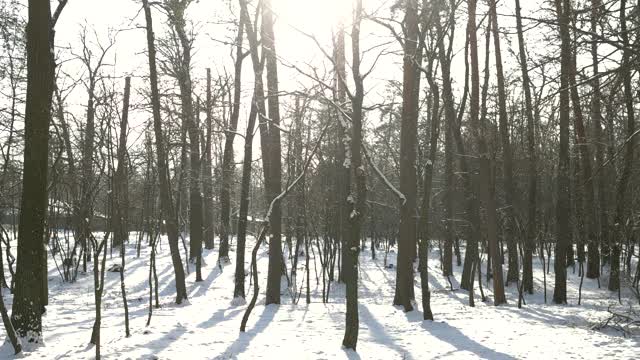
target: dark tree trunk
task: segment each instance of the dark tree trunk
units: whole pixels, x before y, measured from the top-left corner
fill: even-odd
[[[494,304],[498,305],[506,303],[502,278],[502,265],[498,251],[497,226],[497,216],[494,189],[491,177],[491,167],[487,144],[486,143],[486,124],[480,124],[479,118],[480,104],[479,68],[477,48],[476,19],[475,21],[477,0],[469,0],[469,20],[467,29],[469,38],[469,42],[471,66],[471,85],[470,108],[470,124],[478,146],[480,161],[480,183],[487,187],[480,190],[485,192],[484,197],[487,216],[487,234],[489,249],[489,253],[492,260],[493,281],[494,293]],[[473,267],[470,275],[473,277]],[[497,26],[495,22],[493,26]]]
[[[29,0],[27,35],[27,92],[24,135],[25,139],[21,207],[18,234],[18,247],[14,294],[11,320],[19,337],[28,337],[27,342],[40,342],[42,333],[42,313],[47,302],[46,295],[46,253],[44,249],[47,202],[47,184],[49,127],[54,81],[55,64],[52,49],[54,43],[49,1],[41,0]]]
[[[114,241],[114,245],[120,243],[121,267],[120,276],[121,290],[125,319],[125,331],[126,337],[130,337],[129,324],[129,317],[124,274],[125,270],[125,256],[126,254],[125,243],[128,239],[128,179],[127,154],[128,108],[129,110],[130,84],[130,77],[125,77],[125,84],[122,117],[120,125],[119,145],[117,151],[117,160],[118,162],[114,180],[114,196],[115,200],[114,213],[114,237],[120,237],[119,241]]]
[[[351,116],[352,124],[352,132],[350,148],[351,152],[351,171],[352,187],[350,193],[351,212],[348,216],[350,227],[350,234],[345,244],[348,248],[345,252],[343,268],[346,287],[346,316],[345,333],[342,344],[346,348],[355,350],[357,345],[359,328],[358,301],[358,261],[361,226],[363,221],[366,201],[366,177],[362,161],[362,127],[364,88],[362,75],[360,73],[360,26],[363,15],[362,0],[356,0],[354,11],[354,20],[351,33],[352,39],[352,59],[353,79],[355,83],[355,91],[352,97],[352,112]]]
[[[580,207],[578,214],[582,213],[580,221],[584,227],[580,229],[578,237],[578,256],[581,263],[584,261],[584,238],[580,235],[585,234],[590,253],[593,252],[597,253],[596,212],[594,198],[594,186],[592,172],[592,153],[586,135],[582,109],[576,81],[577,72],[576,65],[576,58],[578,49],[574,48],[571,55],[569,79],[570,93],[571,100],[573,107],[573,114],[576,143],[580,154],[580,161],[579,165],[582,177],[578,177],[577,187],[582,187],[574,192],[582,197],[576,201],[576,207]],[[573,11],[569,8],[567,16],[570,16]]]
[[[213,182],[213,173],[212,168],[213,164],[212,153],[213,119],[212,109],[214,105],[214,100],[212,99],[211,86],[211,74],[210,69],[207,69],[206,112],[206,134],[204,150],[203,179],[202,185],[203,185],[204,202],[203,233],[204,244],[206,249],[210,250],[214,249],[215,232],[214,213]]]
[[[270,0],[264,0],[262,18],[263,31],[262,46],[266,61],[268,118],[260,120],[268,123],[268,146],[269,156],[267,166],[264,166],[265,182],[268,194],[267,199],[268,204],[281,193],[281,155],[279,99],[277,64],[275,41],[273,26],[273,13]],[[271,213],[270,224],[271,237],[269,243],[269,259],[266,296],[266,304],[280,304],[280,290],[282,271],[281,216],[281,205],[277,201]]]
[[[598,41],[597,43],[598,29],[598,25],[601,9],[601,0],[591,0],[591,30],[592,34],[591,43],[591,51],[593,71],[593,77],[591,82],[591,86],[593,93],[591,99],[591,118],[593,125],[594,131],[596,167],[599,169],[604,166],[604,147],[606,142],[602,134],[602,123],[601,94],[599,74]],[[603,251],[608,238],[608,205],[606,193],[607,181],[607,177],[600,172],[597,177],[597,187],[598,191],[597,206],[599,218],[596,237],[597,242],[592,242],[588,244],[588,257],[586,275],[589,278],[599,278],[600,274],[600,254],[598,246],[603,246]]]
[[[413,260],[415,256],[416,242],[417,187],[416,158],[417,127],[419,103],[420,77],[420,68],[422,61],[422,47],[418,46],[419,38],[418,9],[417,0],[406,0],[406,7],[403,75],[403,97],[400,148],[400,191],[404,196],[400,205],[400,217],[395,295],[393,304],[403,306],[405,311],[414,310],[411,302],[414,298],[413,273]]]
[[[439,20],[435,22],[439,39],[438,44],[438,53],[440,62],[443,81],[442,88],[442,94],[445,118],[447,123],[445,131],[450,132],[451,140],[455,142],[459,156],[459,164],[462,175],[465,201],[465,209],[469,218],[470,226],[467,227],[466,238],[466,250],[460,287],[466,290],[470,290],[473,279],[471,275],[472,267],[478,254],[478,245],[480,237],[480,219],[478,199],[474,191],[472,175],[466,156],[466,152],[458,124],[456,118],[456,112],[454,106],[454,98],[452,89],[451,70],[451,51],[445,50],[443,27]],[[453,24],[454,16],[454,12],[449,14],[449,21]],[[451,149],[451,157],[455,149]]]
[[[426,75],[431,91],[431,133],[429,146],[429,156],[425,167],[423,184],[424,190],[421,213],[418,242],[419,254],[419,269],[421,280],[423,315],[423,320],[433,320],[433,316],[430,304],[430,294],[428,278],[428,268],[429,242],[431,231],[431,227],[429,223],[430,209],[430,202],[432,189],[434,168],[438,150],[438,140],[440,132],[439,89],[437,84],[433,78],[433,61],[431,58],[429,64]]]
[[[635,134],[634,98],[631,80],[632,74],[631,64],[632,52],[629,47],[629,34],[627,33],[626,14],[626,0],[620,0],[620,35],[622,39],[623,51],[621,71],[624,91],[624,101],[626,113],[626,133],[625,150],[622,169],[616,191],[616,199],[615,226],[612,239],[611,258],[611,269],[608,289],[612,291],[620,290],[620,261],[622,241],[625,235],[626,211],[626,207],[629,200],[627,196],[629,180],[630,180],[633,165],[635,141]]]
[[[169,171],[167,163],[167,155],[162,128],[162,121],[160,111],[160,103],[158,87],[158,79],[156,63],[156,54],[151,11],[148,0],[143,0],[143,4],[145,15],[151,89],[151,102],[153,109],[153,119],[156,144],[156,153],[158,165],[158,173],[160,189],[160,199],[163,216],[166,220],[166,227],[168,235],[168,239],[175,276],[176,296],[176,303],[181,304],[183,300],[187,299],[184,270],[179,250],[179,242],[177,216],[175,212],[171,192],[171,187],[169,177]]]
[[[247,5],[245,0],[239,0],[241,9],[240,16],[240,23],[246,30],[254,72],[254,92],[245,137],[243,167],[241,184],[240,203],[238,225],[235,278],[234,297],[245,297],[244,281],[245,277],[244,262],[246,241],[247,225],[247,219],[249,207],[249,195],[251,179],[253,141],[253,137],[256,119],[264,113],[264,93],[262,76],[264,63],[260,61],[258,51],[258,40],[247,10]],[[255,239],[259,242],[262,239]],[[239,105],[239,96],[237,99]],[[256,283],[253,287],[257,287]]]
[[[192,94],[192,83],[190,74],[191,62],[191,41],[186,34],[185,13],[188,2],[174,2],[170,3],[169,19],[177,34],[179,39],[182,53],[178,76],[183,119],[189,136],[189,161],[190,165],[189,180],[189,203],[190,207],[189,216],[190,250],[190,258],[196,261],[196,281],[202,281],[201,270],[202,245],[203,237],[203,216],[201,183],[200,134],[197,116],[194,112]]]
[[[554,264],[555,276],[555,284],[553,300],[556,304],[567,303],[566,290],[566,252],[567,246],[570,242],[569,216],[570,212],[569,190],[569,132],[570,98],[569,90],[571,59],[571,44],[569,28],[570,24],[570,0],[554,0],[558,18],[561,43],[561,75],[560,98],[560,139],[559,160],[557,180],[556,231],[555,260]]]
[[[518,36],[519,52],[519,56],[522,74],[522,84],[525,96],[525,112],[527,124],[527,141],[528,163],[528,182],[527,221],[526,238],[524,242],[523,261],[523,290],[531,294],[533,293],[533,252],[537,230],[536,212],[537,184],[537,164],[535,126],[532,103],[532,99],[529,74],[523,33],[520,3],[520,0],[516,0],[516,19]]]
[[[220,210],[221,218],[219,259],[228,259],[229,237],[231,230],[230,221],[231,195],[232,181],[235,167],[234,164],[234,154],[233,143],[240,113],[242,64],[244,58],[242,48],[244,30],[243,21],[243,13],[245,9],[241,7],[240,21],[236,41],[236,55],[234,68],[233,99],[233,106],[230,118],[229,128],[225,135],[225,141],[222,165],[222,181],[220,187]],[[253,133],[253,129],[251,129],[251,136]],[[244,273],[244,264],[240,264],[243,266]],[[244,221],[246,222],[246,215]]]
[[[503,160],[503,171],[505,191],[505,204],[506,226],[504,230],[504,238],[506,239],[508,252],[508,263],[507,282],[518,282],[519,276],[517,242],[515,236],[515,223],[514,204],[515,198],[513,172],[513,158],[511,148],[507,110],[504,76],[498,24],[496,6],[496,0],[490,0],[490,16],[492,23],[496,69],[498,92],[499,116],[499,127],[502,146]]]
[[[347,249],[346,242],[349,236],[349,226],[348,217],[350,205],[347,201],[347,197],[351,188],[350,169],[349,165],[346,161],[346,155],[350,138],[349,134],[350,126],[349,121],[345,119],[344,115],[338,112],[337,114],[338,122],[338,147],[336,157],[338,168],[336,179],[336,187],[337,205],[338,209],[337,214],[337,228],[336,235],[340,249],[340,260],[345,258]],[[337,100],[338,104],[344,104],[346,101],[346,70],[345,47],[345,37],[344,24],[340,23],[338,27],[335,53],[336,61],[336,74]],[[339,263],[338,281],[344,282],[344,275]]]
[[[77,218],[79,237],[84,255],[82,261],[83,271],[86,272],[87,268],[86,262],[91,260],[90,250],[87,246],[91,233],[91,226],[93,215],[94,182],[93,163],[93,157],[95,145],[95,97],[96,75],[89,66],[89,83],[87,93],[89,98],[87,103],[86,120],[82,150],[81,169],[80,201]]]
[[[95,318],[90,343],[95,345],[95,350],[96,360],[101,358],[101,339],[102,305],[102,297],[104,289],[104,283],[107,247],[109,235],[109,232],[107,232],[104,239],[99,243],[91,234],[90,236],[93,247],[93,259],[94,263],[93,270],[94,290],[95,312]],[[102,260],[100,257],[102,254]]]

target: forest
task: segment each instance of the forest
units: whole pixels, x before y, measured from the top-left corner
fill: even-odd
[[[325,359],[536,358],[638,359],[640,355],[640,127],[635,115],[640,112],[640,8],[635,0],[0,0],[0,308],[4,332],[0,334],[0,358],[254,359],[291,358]]]

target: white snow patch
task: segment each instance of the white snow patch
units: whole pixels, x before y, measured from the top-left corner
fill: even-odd
[[[488,302],[482,302],[477,282],[475,288],[476,307],[468,307],[468,294],[465,290],[450,291],[447,279],[442,276],[439,252],[435,249],[429,253],[429,270],[432,308],[436,321],[423,321],[421,309],[407,313],[391,306],[394,297],[395,269],[384,268],[384,249],[377,250],[377,260],[372,260],[370,250],[365,248],[358,251],[360,329],[357,355],[363,359],[403,359],[448,358],[532,359],[584,357],[593,358],[637,358],[640,341],[636,334],[626,338],[614,331],[593,331],[591,327],[609,316],[608,307],[620,312],[632,306],[638,311],[637,301],[626,287],[622,293],[623,305],[617,305],[617,294],[606,290],[607,272],[602,277],[603,286],[599,290],[597,280],[584,278],[581,307],[576,304],[580,277],[569,268],[567,290],[569,306],[551,304],[554,280],[553,270],[546,276],[548,303],[544,302],[543,271],[538,257],[534,259],[534,295],[525,295],[527,305],[517,309],[518,290],[514,283],[506,288],[508,305],[496,307],[492,304],[492,283],[485,278],[486,257],[482,264],[482,284]],[[143,239],[140,258],[136,257],[137,233],[131,233],[130,242],[126,244],[126,281],[132,336],[125,339],[119,273],[105,273],[101,335],[104,358],[160,359],[204,358],[241,359],[300,358],[345,359],[355,354],[340,347],[344,334],[345,286],[332,283],[329,303],[322,304],[322,283],[310,282],[311,305],[305,303],[304,261],[298,259],[298,275],[295,289],[303,289],[300,302],[294,306],[284,280],[280,305],[264,306],[268,258],[267,247],[261,247],[258,252],[259,297],[244,334],[237,332],[246,306],[233,299],[234,271],[211,265],[202,268],[203,282],[195,283],[195,272],[191,266],[185,282],[189,299],[179,306],[175,306],[175,287],[171,259],[166,236],[161,236],[157,254],[160,308],[154,308],[150,326],[146,327],[149,301],[148,280],[150,248]],[[62,283],[53,259],[49,254],[49,303],[43,323],[46,346],[26,346],[24,357],[50,359],[59,358],[82,359],[93,358],[95,348],[86,346],[90,338],[95,314],[93,299],[93,273],[79,274],[76,283]],[[13,350],[2,329],[0,336],[0,359],[13,358]],[[216,264],[218,251],[204,251],[203,256],[208,264]],[[454,264],[452,277],[456,288],[463,269]],[[420,279],[416,274],[415,287],[416,304],[421,305]],[[387,263],[397,264],[395,247],[387,254]],[[4,290],[5,303],[11,312],[13,296]],[[256,243],[254,237],[247,237],[247,255]],[[317,253],[309,258],[322,271]],[[254,293],[247,277],[246,290],[249,297]],[[230,248],[230,257],[235,264],[235,245]],[[250,256],[245,256],[245,269],[250,265]],[[285,257],[289,270],[293,260]],[[466,253],[463,241],[460,252]]]

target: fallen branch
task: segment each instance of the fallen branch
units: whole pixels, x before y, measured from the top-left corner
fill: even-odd
[[[610,328],[615,330],[621,332],[624,337],[635,334],[640,331],[640,314],[630,308],[627,313],[620,313],[611,310],[611,306],[609,306],[607,310],[609,312],[610,316],[591,327],[592,330],[602,331],[603,329]]]

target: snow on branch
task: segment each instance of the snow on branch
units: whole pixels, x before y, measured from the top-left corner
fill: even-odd
[[[304,166],[301,172],[289,186],[276,197],[272,200],[269,206],[267,213],[265,217],[265,223],[268,224],[271,215],[275,204],[283,199],[297,184],[304,176],[321,142],[329,127],[328,123],[324,128],[321,134],[317,140],[312,151],[309,155],[305,162]]]
[[[368,162],[378,176],[384,183],[388,189],[392,192],[402,201],[402,205],[406,205],[406,198],[404,194],[395,187],[393,185],[384,175],[379,169],[373,162],[364,143],[362,143],[363,152]]]
[[[261,119],[263,119],[271,126],[273,126],[278,129],[282,132],[287,133],[291,132],[290,131],[283,128],[273,120],[269,118],[266,114],[260,113],[259,114]]]

